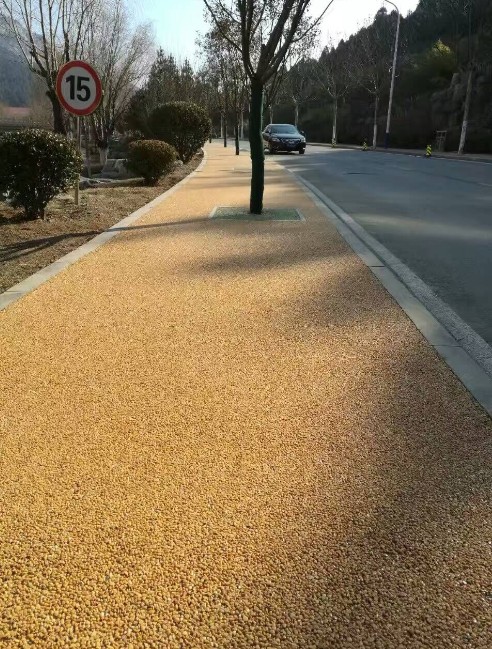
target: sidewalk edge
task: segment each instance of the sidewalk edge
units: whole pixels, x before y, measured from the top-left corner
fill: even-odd
[[[30,276],[0,294],[0,311],[5,309],[55,276],[78,261],[96,250],[114,237],[121,233],[121,229],[126,227],[135,222],[155,207],[164,201],[194,177],[205,165],[208,157],[206,150],[202,148],[203,154],[203,159],[196,169],[172,187],[158,196],[154,199],[123,219],[116,223],[106,230]]]
[[[412,271],[388,251],[388,257],[393,257],[401,268],[397,273],[391,261],[386,259],[380,254],[387,249],[374,240],[377,245],[373,247],[368,240],[373,238],[347,214],[330,199],[326,197],[310,183],[291,170],[287,169],[297,183],[326,217],[330,220],[353,251],[371,271],[416,326],[431,346],[483,408],[492,418],[492,377],[467,349],[467,337],[454,336],[435,316],[399,275],[402,269],[413,275]],[[473,332],[478,339],[492,352],[486,342]],[[464,323],[467,329],[474,331]]]

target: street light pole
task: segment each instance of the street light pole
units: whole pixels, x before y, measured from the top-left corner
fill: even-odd
[[[395,42],[391,81],[388,110],[386,130],[384,142],[385,148],[388,148],[389,144],[390,131],[392,106],[393,102],[394,86],[396,69],[399,40],[400,22],[400,12],[397,6],[390,0],[383,0],[392,5],[397,10],[397,26]]]

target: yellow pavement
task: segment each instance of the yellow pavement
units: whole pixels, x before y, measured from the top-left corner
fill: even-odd
[[[207,216],[216,205],[247,205],[250,160],[211,144],[205,167],[187,184],[117,237],[0,314],[0,647],[94,647],[208,649],[490,648],[492,621],[491,422],[381,286],[292,179],[271,161],[267,166],[266,205],[300,208],[304,222],[248,222],[211,220]]]

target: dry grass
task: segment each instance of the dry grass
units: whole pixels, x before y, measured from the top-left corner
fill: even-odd
[[[123,218],[144,205],[177,183],[197,167],[202,158],[197,157],[188,164],[177,168],[173,173],[162,179],[156,187],[146,187],[131,181],[125,186],[102,187],[81,191],[81,205],[76,208],[71,194],[54,200],[48,206],[45,220],[31,221],[23,221],[21,211],[0,202],[0,292],[4,291],[106,229]]]

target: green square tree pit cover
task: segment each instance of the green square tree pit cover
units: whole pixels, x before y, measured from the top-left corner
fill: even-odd
[[[298,209],[292,208],[265,208],[261,215],[250,213],[246,207],[239,207],[217,206],[212,212],[210,216],[214,219],[227,220],[254,221],[301,221],[304,219]]]

